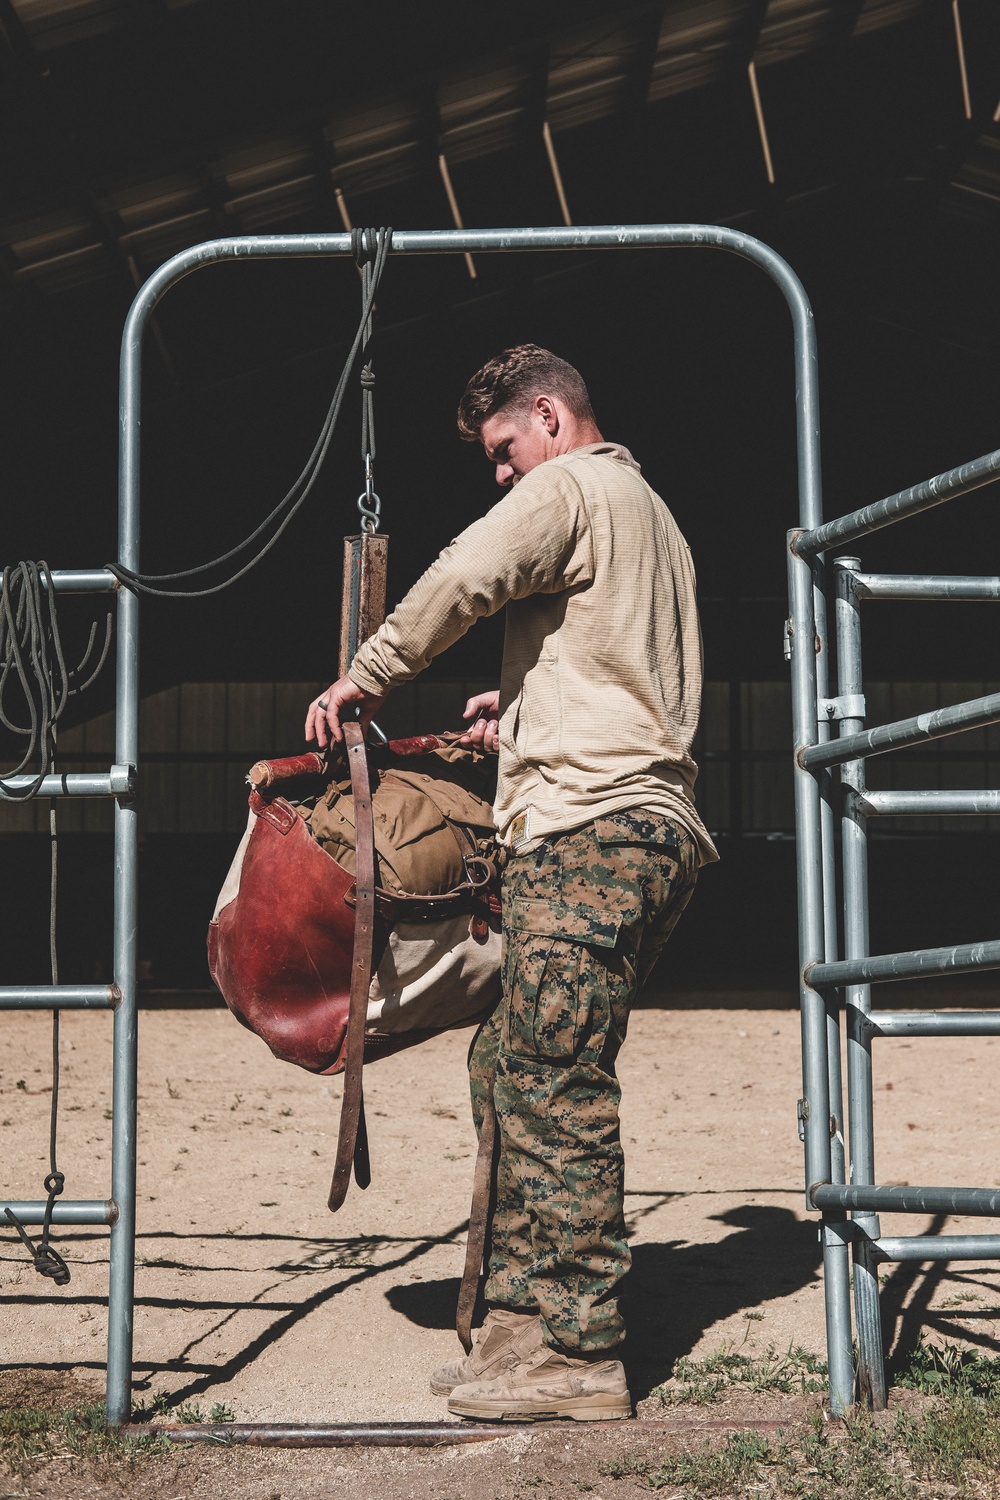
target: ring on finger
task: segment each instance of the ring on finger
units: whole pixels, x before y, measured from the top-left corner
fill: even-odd
[[[324,698],[320,698],[317,702],[317,706],[322,710],[327,711],[329,706],[328,700]]]

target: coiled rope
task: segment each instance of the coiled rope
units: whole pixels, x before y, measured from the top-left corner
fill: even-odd
[[[55,590],[48,564],[25,562],[4,569],[0,591],[0,723],[12,734],[27,738],[28,744],[17,766],[0,776],[0,800],[23,801],[38,795],[46,775],[54,773],[58,722],[70,697],[83,691],[93,683],[106,662],[112,636],[112,613],[107,614],[102,651],[87,679],[80,681],[92,657],[99,627],[95,620],[80,664],[68,670],[57,621]],[[49,1156],[50,1170],[43,1183],[47,1198],[41,1235],[35,1243],[9,1206],[4,1215],[17,1231],[39,1273],[65,1286],[71,1275],[60,1253],[49,1243],[54,1201],[63,1190],[65,1180],[57,1161],[60,1011],[52,1010],[52,1091],[50,1107]],[[55,801],[49,801],[50,863],[49,955],[52,984],[58,986],[57,917],[58,837]],[[9,693],[19,687],[22,700],[20,717],[8,706]],[[12,778],[25,773],[32,778],[26,787],[14,787]]]

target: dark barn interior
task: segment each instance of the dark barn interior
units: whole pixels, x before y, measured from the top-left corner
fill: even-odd
[[[115,557],[118,340],[135,289],[174,252],[220,235],[340,231],[346,224],[452,228],[453,202],[467,228],[561,224],[567,213],[574,224],[696,222],[732,225],[765,241],[790,262],[814,304],[819,338],[826,515],[834,516],[996,448],[1000,399],[1000,6],[980,0],[667,0],[479,9],[375,3],[360,9],[299,0],[0,0],[0,289],[5,400],[3,563],[43,558],[53,567],[97,566]],[[785,531],[797,521],[791,333],[783,300],[759,271],[727,254],[686,250],[390,258],[376,308],[377,485],[390,542],[390,597],[399,597],[440,548],[495,498],[491,468],[455,435],[454,408],[468,375],[501,347],[527,340],[551,347],[582,369],[605,435],[628,446],[678,519],[698,563],[705,648],[702,808],[722,852],[665,958],[661,987],[686,992],[795,991],[796,936],[785,621]],[[262,564],[227,592],[205,601],[144,601],[141,951],[146,992],[207,989],[203,930],[245,818],[243,771],[259,754],[295,752],[307,699],[336,674],[342,535],[357,529],[360,397],[356,380],[314,498]],[[217,265],[185,280],[162,303],[144,363],[143,568],[158,574],[210,559],[248,534],[295,479],[318,432],[359,314],[359,277],[346,259]],[[1000,882],[989,819],[880,825],[874,855],[873,951],[973,940],[993,934]],[[871,722],[997,690],[996,633],[986,604],[877,604],[865,618]],[[60,954],[64,981],[107,978],[111,945],[110,808],[61,805]],[[44,981],[48,948],[48,806],[0,804],[5,983]],[[864,564],[889,571],[997,572],[997,485],[866,540]],[[457,728],[468,684],[490,684],[499,666],[501,620],[481,625],[386,709],[389,730]],[[997,786],[1000,732],[994,727],[872,762],[873,785]],[[110,669],[62,718],[65,769],[106,768],[114,676]],[[59,621],[73,644],[103,603],[65,598]],[[19,757],[7,735],[3,765]]]

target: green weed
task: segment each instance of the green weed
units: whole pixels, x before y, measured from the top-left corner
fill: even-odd
[[[769,1345],[765,1355],[756,1357],[726,1347],[703,1360],[679,1359],[674,1366],[670,1381],[657,1388],[655,1392],[663,1405],[708,1404],[728,1391],[739,1390],[755,1394],[819,1393],[825,1389],[826,1364],[804,1349],[791,1344],[786,1352],[779,1354],[773,1345]]]
[[[598,1465],[600,1474],[616,1479],[636,1478],[653,1490],[680,1484],[689,1487],[696,1496],[730,1496],[751,1489],[775,1492],[768,1482],[769,1472],[781,1468],[786,1464],[788,1449],[784,1442],[774,1446],[767,1438],[753,1432],[738,1432],[729,1435],[721,1445],[716,1447],[707,1442],[696,1450],[670,1456],[659,1462],[631,1455]]]
[[[920,1343],[896,1383],[925,1397],[919,1408],[878,1419],[862,1409],[839,1425],[827,1424],[819,1411],[812,1415],[808,1428],[765,1436],[753,1431],[731,1433],[722,1442],[707,1442],[684,1454],[624,1455],[599,1470],[610,1479],[631,1479],[654,1491],[670,1486],[691,1499],[755,1495],[767,1500],[939,1500],[945,1495],[960,1500],[1000,1495],[1000,1361],[964,1346],[937,1346]],[[713,1395],[734,1390],[784,1393],[818,1388],[825,1368],[817,1358],[792,1347],[782,1356],[770,1348],[762,1359],[725,1349],[703,1361],[679,1360],[672,1377],[678,1386],[660,1389],[665,1404],[710,1401]]]
[[[936,1345],[927,1343],[921,1338],[896,1378],[897,1386],[931,1394],[966,1393],[973,1396],[1000,1398],[1000,1359],[992,1358],[967,1345]]]
[[[159,1438],[135,1439],[125,1437],[106,1427],[104,1403],[93,1403],[62,1411],[30,1406],[8,1407],[0,1410],[0,1462],[11,1472],[23,1475],[39,1463],[58,1457],[82,1458],[101,1463],[118,1462],[129,1464],[138,1457],[164,1453],[167,1447]]]
[[[174,1422],[189,1425],[205,1423],[233,1423],[236,1419],[236,1413],[223,1402],[215,1402],[207,1415],[198,1402],[183,1402],[175,1404],[173,1398],[166,1392],[155,1393],[147,1402],[136,1407],[132,1419],[134,1423],[145,1423],[161,1418]]]

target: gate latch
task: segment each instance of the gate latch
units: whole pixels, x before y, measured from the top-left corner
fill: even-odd
[[[866,706],[864,694],[854,694],[831,698],[819,698],[817,704],[817,712],[819,720],[836,721],[847,719],[864,719],[866,715]]]

